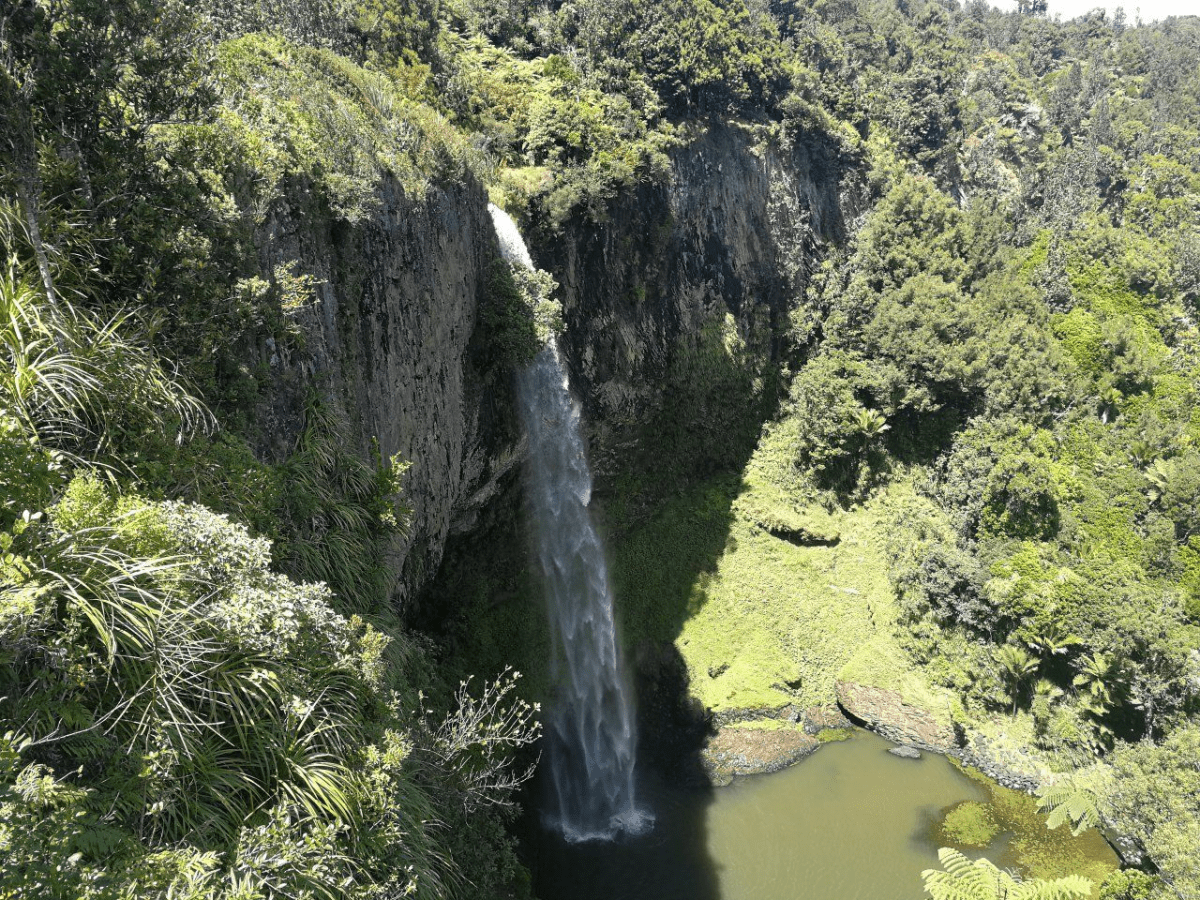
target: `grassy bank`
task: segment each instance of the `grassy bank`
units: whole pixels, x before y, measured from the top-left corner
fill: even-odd
[[[613,549],[617,604],[630,645],[673,643],[687,665],[692,696],[714,712],[834,703],[836,679],[848,676],[902,692],[911,702],[933,701],[932,694],[894,638],[897,609],[884,555],[887,533],[911,487],[899,480],[861,507],[830,511],[795,485],[781,445],[787,436],[775,433],[764,438],[742,475],[714,477],[675,497],[648,521],[619,537]]]

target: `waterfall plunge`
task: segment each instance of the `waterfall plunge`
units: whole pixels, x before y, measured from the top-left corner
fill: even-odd
[[[528,435],[528,493],[539,559],[545,576],[551,633],[554,641],[553,674],[561,689],[548,710],[545,757],[550,795],[545,820],[569,841],[610,840],[622,832],[638,834],[651,826],[653,818],[636,805],[634,779],[636,736],[632,707],[623,673],[613,616],[613,602],[603,550],[588,509],[592,484],[580,427],[580,409],[570,393],[568,379],[553,342],[543,349],[518,380],[521,415]],[[511,265],[532,268],[532,260],[514,222],[499,208],[489,205],[502,254]]]

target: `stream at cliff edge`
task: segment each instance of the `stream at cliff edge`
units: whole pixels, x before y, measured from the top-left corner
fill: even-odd
[[[925,753],[921,760],[902,759],[885,752],[892,745],[870,733],[856,732],[849,741],[826,744],[811,757],[780,773],[740,779],[724,788],[685,788],[661,784],[646,784],[646,798],[656,817],[655,831],[641,838],[570,845],[543,831],[528,856],[536,894],[542,900],[915,900],[923,896],[921,870],[938,866],[934,827],[945,808],[966,801],[987,801],[987,791],[939,755]],[[1003,867],[1015,864],[1002,833],[986,848],[970,855],[984,855]],[[1098,834],[1093,833],[1097,853],[1110,853]]]

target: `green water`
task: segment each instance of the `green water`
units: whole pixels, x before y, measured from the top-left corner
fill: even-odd
[[[742,780],[717,795],[707,813],[710,851],[716,860],[721,898],[842,898],[846,900],[886,900],[921,896],[920,871],[936,864],[936,853],[929,832],[943,808],[964,800],[986,800],[985,791],[953,768],[943,757],[927,754],[920,760],[904,760],[886,752],[888,744],[875,736],[860,735],[848,741],[824,746],[813,758],[775,777]]]
[[[988,802],[992,795],[986,786],[964,776],[945,758],[927,753],[921,760],[901,759],[885,752],[891,744],[859,731],[849,741],[824,745],[814,756],[779,774],[742,779],[727,788],[697,790],[648,785],[648,795],[659,822],[651,836],[618,844],[564,846],[545,836],[531,859],[537,895],[544,900],[810,900],[915,900],[923,895],[920,871],[937,865],[937,826],[947,809],[965,801]],[[1002,866],[1018,866],[1010,832],[1000,832],[989,847],[967,853],[987,856]],[[1116,858],[1094,831],[1071,851],[1109,868]]]

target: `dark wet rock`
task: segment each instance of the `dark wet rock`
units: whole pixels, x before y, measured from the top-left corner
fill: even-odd
[[[718,727],[741,723],[760,721],[784,721],[792,723],[797,723],[802,721],[804,714],[802,708],[795,704],[785,704],[776,707],[742,708],[733,708],[712,712],[712,722]]]
[[[599,216],[589,205],[557,227],[536,219],[525,224],[534,261],[557,278],[566,327],[559,341],[589,429],[589,458],[601,492],[611,476],[628,466],[630,453],[644,440],[643,429],[678,400],[664,391],[674,362],[700,349],[704,336],[732,322],[749,355],[764,364],[776,360],[781,349],[780,330],[822,256],[822,245],[843,240],[857,209],[848,173],[855,164],[816,131],[782,142],[766,141],[753,130],[715,123],[672,152],[670,179],[646,183],[613,199]],[[813,525],[796,532],[797,539],[824,542],[837,537]]]
[[[374,213],[353,224],[337,219],[304,183],[296,183],[267,212],[255,234],[261,277],[270,282],[281,265],[315,280],[314,299],[289,318],[304,339],[279,343],[267,331],[246,340],[243,355],[248,366],[270,372],[260,383],[253,444],[260,459],[276,462],[290,455],[305,427],[309,397],[316,395],[335,418],[345,448],[365,461],[399,455],[412,466],[404,473],[404,501],[413,511],[389,548],[387,564],[401,575],[392,601],[403,608],[438,568],[448,536],[472,529],[481,510],[514,481],[522,447],[509,392],[489,386],[482,309],[489,300],[489,274],[499,254],[483,185],[473,179],[433,184],[426,194],[412,194],[390,175],[381,178]]]
[[[840,534],[836,533],[829,534],[815,533],[805,528],[790,528],[783,526],[775,526],[767,528],[768,533],[775,537],[797,546],[824,546],[829,547],[836,546],[840,541]]]
[[[1101,833],[1120,858],[1123,867],[1145,868],[1151,863],[1143,845],[1136,837],[1123,833],[1114,825],[1106,820],[1101,829]]]
[[[267,212],[254,234],[260,277],[271,283],[280,265],[314,280],[314,300],[290,319],[304,340],[280,343],[267,328],[246,339],[240,355],[251,370],[267,372],[260,385],[254,450],[263,461],[286,459],[305,427],[308,398],[316,394],[340,423],[346,447],[366,461],[398,454],[412,465],[404,476],[404,499],[412,509],[407,528],[389,546],[388,564],[401,574],[392,599],[397,608],[414,612],[451,539],[473,533],[495,508],[513,507],[523,449],[509,385],[512,374],[499,369],[485,311],[494,299],[490,280],[499,257],[484,186],[473,178],[434,181],[426,192],[408,192],[397,178],[381,178],[373,213],[354,223],[336,217],[309,184],[297,180]],[[567,328],[559,341],[587,415],[593,470],[600,480],[624,465],[642,430],[672,398],[665,387],[672,360],[697,349],[705,335],[730,320],[764,366],[779,356],[781,327],[821,256],[821,245],[843,239],[858,196],[845,182],[856,163],[818,131],[764,143],[757,131],[716,124],[672,152],[670,177],[624,191],[599,212],[587,206],[557,228],[542,220],[524,222],[535,262],[556,276]],[[795,539],[825,541],[833,537],[806,525]]]
[[[1033,794],[1046,783],[1050,775],[1048,768],[1026,747],[1014,747],[999,745],[982,734],[972,733],[966,736],[965,745],[953,754],[965,764],[980,771],[1001,785],[1027,793]]]
[[[895,756],[907,759],[919,759],[923,756],[920,751],[913,747],[905,745],[891,748],[887,752]]]

